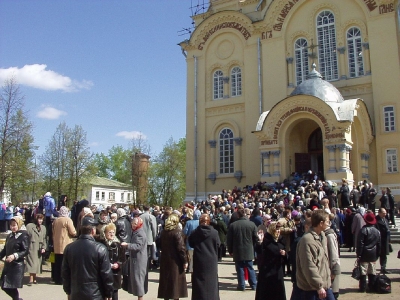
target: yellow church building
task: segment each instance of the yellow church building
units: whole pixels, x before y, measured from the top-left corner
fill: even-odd
[[[339,183],[345,177],[350,186],[364,180],[372,181],[378,190],[389,186],[396,198],[400,200],[400,177],[398,159],[400,148],[400,122],[396,120],[400,115],[400,0],[210,0],[208,10],[192,16],[196,26],[189,39],[179,43],[187,60],[187,141],[186,200],[202,200],[210,193],[220,193],[222,189],[231,189],[235,186],[251,185],[258,182],[281,182],[293,172],[305,173],[310,169],[324,179]]]

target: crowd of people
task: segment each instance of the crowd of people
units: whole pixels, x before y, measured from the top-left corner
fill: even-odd
[[[1,288],[13,299],[19,299],[18,288],[22,287],[23,273],[30,273],[28,286],[40,283],[37,276],[41,271],[44,259],[51,261],[51,277],[54,284],[62,285],[65,292],[71,299],[105,299],[118,299],[118,290],[123,289],[142,300],[148,291],[148,272],[159,267],[158,299],[176,299],[188,297],[186,273],[191,273],[192,289],[192,299],[219,299],[218,272],[218,262],[229,256],[234,259],[237,278],[237,291],[243,291],[247,288],[255,289],[255,299],[286,299],[284,277],[290,277],[293,284],[292,299],[335,299],[339,298],[340,258],[340,247],[356,252],[359,261],[361,272],[359,287],[360,292],[373,291],[376,273],[376,263],[379,258],[381,273],[389,273],[386,266],[390,248],[390,226],[396,226],[394,218],[396,208],[389,188],[382,190],[380,197],[372,183],[365,181],[350,188],[344,178],[340,186],[313,176],[302,178],[293,173],[291,178],[282,183],[269,184],[260,182],[251,186],[235,187],[215,195],[210,194],[202,201],[187,203],[178,208],[157,206],[121,207],[114,205],[105,208],[92,205],[87,200],[75,201],[68,209],[68,199],[64,194],[56,204],[49,191],[32,208],[26,207],[9,209],[4,206],[0,212],[1,231],[9,230],[4,249],[0,253],[0,259],[5,258],[4,268],[0,280]]]

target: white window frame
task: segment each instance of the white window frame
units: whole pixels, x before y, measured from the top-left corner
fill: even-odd
[[[213,99],[215,100],[219,99],[223,99],[224,93],[224,89],[223,72],[220,70],[218,70],[214,72],[213,77]]]
[[[335,16],[331,11],[325,10],[318,14],[316,23],[317,33],[318,55],[319,69],[321,73],[325,80],[329,81],[338,80],[339,77],[338,64],[337,46],[336,39]]]
[[[362,41],[361,30],[357,27],[352,27],[347,30],[346,36],[347,38],[348,59],[349,75],[350,78],[359,77],[364,75],[364,67],[362,47]]]
[[[127,201],[129,202],[131,199],[131,193],[127,193]]]
[[[384,131],[387,132],[394,132],[396,127],[395,120],[395,113],[394,106],[387,106],[383,107],[384,128]]]
[[[121,196],[121,202],[124,202],[124,193],[122,191]]]
[[[95,194],[95,200],[100,200],[100,195],[99,191],[96,191]]]
[[[219,136],[219,168],[220,174],[233,174],[234,172],[234,148],[233,131],[228,128],[224,128],[220,131]]]
[[[296,85],[302,84],[300,83],[304,81],[305,81],[307,76],[309,72],[309,64],[308,45],[308,40],[302,37],[296,40],[294,44],[295,64],[296,81]]]
[[[393,148],[389,148],[391,149],[386,149],[386,172],[389,173],[398,173],[398,160],[397,149]]]
[[[236,66],[232,68],[231,73],[231,81],[230,79],[231,87],[231,96],[234,97],[241,96],[242,94],[242,81],[241,68],[237,66]]]
[[[105,192],[102,192],[101,195],[102,195],[101,200],[104,201],[105,201]]]
[[[115,192],[109,192],[109,200],[115,200]]]

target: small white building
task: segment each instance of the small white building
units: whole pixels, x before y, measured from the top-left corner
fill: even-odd
[[[104,207],[110,206],[113,204],[117,204],[118,206],[122,206],[126,205],[133,204],[133,199],[134,195],[133,191],[132,186],[113,180],[105,178],[99,177],[95,177],[90,180],[85,189],[86,200],[87,199],[91,205],[100,205],[100,204]]]

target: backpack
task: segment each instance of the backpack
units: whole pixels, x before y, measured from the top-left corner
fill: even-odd
[[[376,275],[376,278],[374,284],[375,292],[377,293],[384,294],[391,293],[391,279],[386,276],[385,274],[378,274],[380,275]]]

